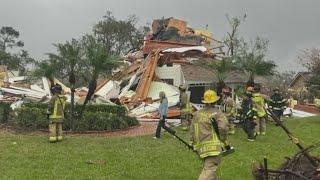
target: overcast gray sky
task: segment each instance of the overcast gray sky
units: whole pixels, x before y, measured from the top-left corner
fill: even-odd
[[[320,0],[218,0],[126,0],[0,0],[0,26],[12,26],[21,32],[21,38],[25,43],[25,47],[34,58],[43,58],[45,53],[55,51],[51,43],[63,42],[72,38],[76,38],[91,31],[92,27],[105,13],[108,10],[112,11],[116,17],[122,19],[130,15],[134,14],[138,16],[141,24],[150,23],[153,19],[163,17],[174,17],[183,19],[187,21],[190,27],[199,28],[203,28],[208,24],[216,39],[221,39],[225,34],[228,28],[225,15],[239,16],[246,13],[248,17],[245,23],[241,27],[241,34],[247,38],[253,38],[258,35],[270,39],[270,45],[269,58],[275,61],[281,70],[296,70],[300,68],[296,61],[298,53],[303,49],[317,46],[318,47],[320,43],[320,9]]]

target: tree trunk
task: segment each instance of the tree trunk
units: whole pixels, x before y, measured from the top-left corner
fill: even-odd
[[[49,79],[50,87],[50,91],[52,94],[51,89],[55,84],[54,83],[54,78],[52,77],[46,77]]]
[[[71,120],[70,118],[70,130],[72,131],[74,128],[74,117],[75,119],[74,113],[75,115],[74,110],[75,101],[74,103],[75,92],[75,81],[76,83],[75,76],[73,70],[72,70],[69,77],[69,81],[71,85],[71,101],[70,116]]]
[[[222,92],[222,89],[226,87],[226,84],[225,83],[222,79],[218,81],[217,86],[217,93],[219,96]]]
[[[252,74],[250,74],[249,79],[247,82],[247,87],[250,87],[248,86],[253,87],[254,87],[255,84],[254,79],[254,75]]]
[[[72,131],[74,128],[74,118],[75,120],[74,112],[74,108],[75,104],[74,100],[75,94],[75,86],[73,83],[71,86],[71,101],[70,116],[71,120],[70,121],[70,130]]]
[[[84,111],[87,104],[94,94],[97,84],[97,78],[93,78],[89,83],[89,89],[83,105],[82,106],[79,117],[80,119],[82,116]]]

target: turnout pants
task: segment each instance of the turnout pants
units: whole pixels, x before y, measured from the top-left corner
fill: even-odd
[[[191,113],[188,113],[182,112],[180,118],[181,116],[181,123],[182,127],[186,130],[188,129],[191,123],[191,117],[192,119],[191,115],[192,117]]]
[[[229,132],[227,133],[231,134],[235,134],[235,125],[233,123],[233,117],[228,118],[229,121],[228,126]]]
[[[252,120],[245,120],[243,123],[243,129],[247,135],[247,138],[250,139],[254,139],[255,126],[256,126],[255,122]]]
[[[221,160],[220,156],[210,156],[205,158],[204,157],[204,162],[202,171],[198,179],[199,180],[217,180],[216,171],[221,161]]]
[[[60,122],[50,121],[49,126],[49,130],[50,134],[49,135],[49,140],[50,142],[54,142],[61,141],[63,139],[62,126],[62,122]]]
[[[273,114],[274,113],[276,117],[278,117],[279,120],[281,120],[281,116],[283,115],[283,111],[281,110],[273,110]]]
[[[259,134],[261,133],[265,133],[266,131],[266,117],[259,117],[254,121],[256,122],[255,131],[255,132]]]

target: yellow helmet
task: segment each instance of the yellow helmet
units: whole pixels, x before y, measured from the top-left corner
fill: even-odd
[[[214,103],[218,101],[220,98],[215,91],[211,90],[207,90],[204,94],[202,102],[206,104]]]

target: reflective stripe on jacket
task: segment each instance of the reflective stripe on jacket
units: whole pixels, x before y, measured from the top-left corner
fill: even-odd
[[[191,133],[191,140],[194,145],[194,148],[198,153],[201,159],[210,156],[217,156],[220,154],[221,150],[222,144],[217,135],[212,125],[212,117],[216,119],[216,121],[218,121],[219,131],[227,131],[226,127],[223,127],[226,125],[222,125],[225,123],[226,119],[222,112],[214,108],[204,108],[204,109],[197,111],[194,115],[193,121],[192,122],[190,131]]]
[[[257,115],[258,117],[262,117],[266,116],[265,105],[265,101],[263,97],[262,97],[260,93],[254,93],[253,96],[252,101],[253,99],[253,104],[255,111],[256,109]]]
[[[286,99],[285,99],[279,94],[275,94],[271,96],[271,98],[268,103],[270,108],[276,110],[284,110],[286,105]]]
[[[51,99],[49,103],[49,107],[48,108],[50,113],[49,118],[52,119],[63,119],[64,117],[64,111],[66,99],[66,97],[62,95],[54,95]]]
[[[182,92],[180,96],[180,107],[181,111],[183,114],[187,114],[192,113],[192,109],[190,101],[187,93],[183,92]]]

